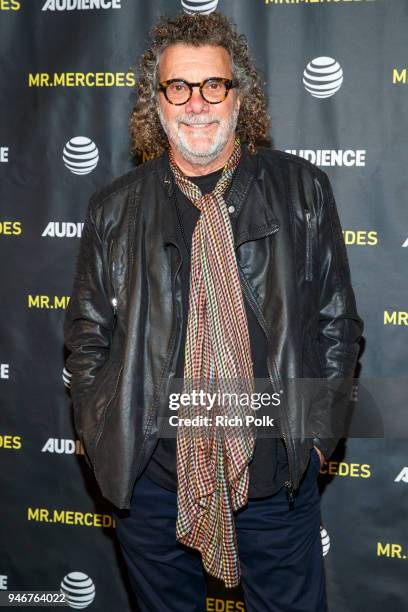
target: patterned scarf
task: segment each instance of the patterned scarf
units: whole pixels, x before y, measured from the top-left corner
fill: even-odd
[[[191,399],[193,390],[198,394],[200,390],[218,399],[225,393],[248,394],[253,393],[253,374],[249,334],[235,252],[231,222],[223,195],[231,181],[241,155],[239,138],[213,191],[203,196],[198,187],[184,176],[175,163],[171,150],[168,155],[177,186],[201,212],[192,237],[190,286],[183,386],[183,393],[188,393]],[[201,552],[204,569],[210,574],[223,581],[227,587],[237,586],[241,578],[233,512],[247,503],[249,480],[248,464],[253,455],[256,434],[254,426],[247,426],[245,418],[251,408],[236,401],[215,401],[213,406],[206,400],[197,406],[193,401],[179,407],[177,438],[178,510],[176,528],[176,536],[178,541]],[[231,424],[215,420],[224,415],[235,418],[235,425]],[[195,419],[200,421],[194,426],[183,423],[183,419]]]

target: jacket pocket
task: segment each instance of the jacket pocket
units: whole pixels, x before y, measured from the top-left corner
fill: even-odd
[[[85,395],[81,400],[79,407],[81,424],[81,430],[84,448],[93,465],[96,446],[103,429],[107,410],[118,390],[119,382],[123,368],[121,362],[113,362],[108,360],[97,374],[92,384]]]
[[[312,238],[313,230],[312,225],[311,214],[309,210],[305,208],[306,228],[306,236],[305,259],[305,281],[313,281],[313,268],[312,245]]]
[[[93,453],[92,454],[93,464],[95,467],[97,449],[105,427],[105,423],[109,407],[117,395],[119,389],[119,385],[123,370],[123,364],[122,364],[116,377],[114,388],[109,400],[106,404],[102,413],[100,422],[95,437]]]

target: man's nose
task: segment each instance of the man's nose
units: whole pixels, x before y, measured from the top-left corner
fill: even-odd
[[[197,113],[205,112],[209,110],[209,103],[206,102],[201,95],[198,87],[193,87],[192,94],[190,100],[186,104],[186,112],[194,113],[199,114]]]

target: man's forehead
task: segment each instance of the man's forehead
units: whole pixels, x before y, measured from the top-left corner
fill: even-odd
[[[181,43],[177,43],[166,48],[161,55],[159,66],[161,79],[166,79],[173,78],[176,76],[187,77],[190,72],[190,76],[195,75],[202,75],[197,78],[204,78],[207,76],[222,76],[226,77],[231,76],[231,61],[229,53],[224,47],[213,45],[206,45],[198,46]]]

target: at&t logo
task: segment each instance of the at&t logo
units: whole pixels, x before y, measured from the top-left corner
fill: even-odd
[[[343,82],[343,71],[339,63],[334,58],[323,56],[314,59],[308,63],[303,74],[303,83],[306,89],[314,98],[327,98],[333,96],[340,88]]]
[[[181,5],[184,11],[189,14],[198,13],[205,14],[209,14],[216,10],[218,4],[218,0],[181,0]]]
[[[320,526],[320,532],[322,547],[322,552],[323,556],[327,555],[330,549],[330,538],[328,533],[326,529],[322,526]]]
[[[67,389],[71,389],[71,385],[72,373],[70,372],[64,367],[63,369],[62,378],[64,384]]]
[[[76,571],[70,573],[63,578],[60,590],[65,594],[67,603],[68,603],[69,607],[76,609],[83,609],[89,606],[95,600],[95,586],[91,578],[82,572]]]
[[[96,168],[99,158],[99,152],[94,142],[88,138],[83,136],[78,136],[69,140],[66,144],[63,151],[63,160],[66,167],[73,173],[79,175],[89,174],[91,172]]]

